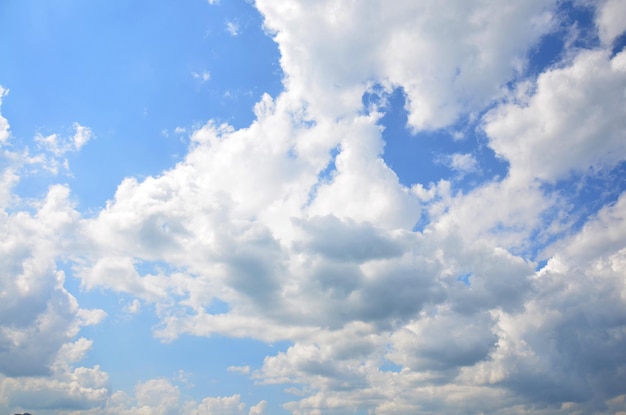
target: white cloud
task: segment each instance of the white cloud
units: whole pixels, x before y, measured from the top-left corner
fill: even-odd
[[[73,127],[75,130],[75,134],[72,139],[75,151],[79,151],[89,140],[91,140],[93,137],[92,131],[87,127],[81,125],[77,123],[73,123]]]
[[[135,388],[135,394],[138,410],[141,411],[141,408],[146,407],[159,408],[154,414],[163,414],[174,413],[175,409],[178,405],[180,394],[178,388],[165,379],[153,379],[144,383],[138,384]]]
[[[0,405],[17,410],[22,407],[32,411],[42,410],[64,410],[71,411],[84,410],[102,405],[108,397],[108,376],[97,367],[87,368],[79,367],[70,372],[55,374],[54,378],[38,377],[7,378],[0,376]]]
[[[626,335],[623,322],[617,317],[624,306],[625,283],[622,277],[625,251],[622,244],[608,245],[591,235],[588,231],[594,228],[599,231],[606,226],[623,228],[624,200],[623,195],[615,206],[603,209],[595,220],[589,223],[586,230],[571,238],[570,243],[558,256],[551,259],[546,267],[537,273],[533,283],[534,289],[543,294],[527,302],[523,313],[509,315],[497,312],[499,344],[490,360],[466,372],[465,376],[475,376],[474,380],[504,385],[520,394],[538,400],[578,401],[584,412],[592,412],[589,406],[613,397],[609,383],[623,381],[624,360],[619,357]],[[598,254],[592,257],[578,257],[576,248],[581,243]],[[551,361],[549,368],[544,364]]]
[[[134,314],[138,313],[141,309],[141,303],[138,299],[134,299],[131,303],[126,306],[125,309],[128,313],[133,314]]]
[[[261,415],[265,414],[265,409],[267,405],[267,401],[262,400],[257,404],[251,407],[248,413],[248,415]]]
[[[584,173],[589,168],[599,169],[610,168],[626,157],[626,96],[623,91],[626,80],[626,51],[610,59],[609,53],[603,50],[581,51],[573,60],[571,64],[542,73],[537,80],[536,92],[529,98],[528,103],[519,104],[514,102],[499,106],[486,116],[485,130],[490,138],[490,145],[497,153],[511,163],[510,175],[523,180],[542,179],[550,182],[565,178],[572,172]]]
[[[502,85],[518,76],[530,46],[552,27],[551,2],[532,1],[501,3],[476,1],[365,3],[257,1],[281,49],[287,91],[274,100],[266,94],[255,107],[256,122],[240,130],[210,122],[192,133],[189,153],[179,164],[155,177],[124,179],[113,198],[95,217],[81,219],[69,200],[69,188],[55,185],[33,211],[3,211],[0,227],[9,238],[0,242],[0,271],[15,278],[0,279],[7,301],[0,302],[0,402],[24,408],[26,396],[38,396],[47,408],[85,409],[107,414],[263,414],[267,407],[264,400],[248,409],[239,394],[187,401],[170,379],[153,379],[137,384],[133,394],[108,390],[107,374],[98,368],[73,367],[91,347],[89,339],[75,338],[81,326],[101,321],[105,312],[82,310],[63,286],[64,275],[55,262],[70,257],[85,290],[101,288],[134,296],[126,310],[136,313],[142,303],[154,305],[160,322],[154,335],[170,341],[185,333],[207,337],[214,333],[272,341],[288,339],[292,346],[266,359],[251,376],[260,383],[291,385],[300,396],[284,406],[294,414],[343,413],[357,409],[379,414],[469,412],[500,413],[598,411],[623,405],[624,364],[625,245],[626,196],[602,210],[577,233],[545,250],[554,254],[540,272],[524,253],[559,234],[543,214],[563,201],[545,193],[536,179],[555,181],[590,168],[609,168],[624,159],[624,53],[611,58],[602,50],[584,51],[526,83],[530,92],[496,104],[482,123],[495,152],[512,165],[508,176],[456,195],[447,181],[405,188],[384,161],[379,113],[361,114],[361,95],[374,82],[403,87],[408,95],[409,124],[416,129],[442,127],[502,96]],[[77,123],[75,137],[39,136],[40,143],[57,155],[82,147],[92,134]],[[477,170],[477,160],[469,153],[453,153],[446,162],[461,173]],[[208,311],[216,298],[228,304],[228,311],[214,314]],[[412,229],[426,212],[430,221],[420,233]],[[1,183],[13,184],[18,176],[6,169]],[[227,371],[249,375],[250,366],[230,366]],[[152,262],[164,262],[168,266],[145,271]],[[209,73],[192,76],[207,81]]]
[[[0,304],[0,373],[13,376],[41,375],[49,372],[54,359],[67,342],[75,336],[82,325],[95,324],[103,318],[103,312],[95,310],[91,312],[80,309],[75,298],[64,289],[64,272],[56,267],[55,260],[72,246],[72,237],[79,216],[68,199],[69,189],[62,186],[52,186],[45,199],[37,203],[33,215],[22,210],[11,214],[4,212],[0,217],[0,228],[5,236],[0,246],[0,272],[12,278],[0,278],[0,291],[4,299]]]
[[[105,403],[109,395],[109,381],[108,374],[96,366],[92,368],[81,367],[73,368],[74,364],[82,359],[91,347],[92,342],[84,338],[80,338],[74,342],[64,344],[59,351],[54,362],[51,366],[51,373],[47,376],[36,376],[6,377],[0,374],[0,408],[7,412],[32,410],[77,411],[100,407]]]
[[[187,413],[194,415],[244,415],[246,405],[240,401],[240,395],[231,395],[233,396],[213,397],[206,398],[198,404],[197,408]]]
[[[443,127],[455,121],[460,114],[484,105],[501,94],[500,87],[513,78],[524,68],[527,50],[543,35],[552,29],[553,21],[551,9],[557,2],[541,0],[508,2],[505,8],[499,3],[480,1],[396,1],[392,4],[384,1],[348,3],[328,0],[313,3],[302,0],[277,2],[264,0],[255,2],[265,18],[265,25],[272,32],[281,52],[281,64],[286,74],[285,84],[289,93],[308,101],[313,113],[338,117],[360,109],[362,94],[372,81],[395,86],[402,86],[407,94],[410,126],[417,130]]]
[[[3,117],[0,112],[0,145],[5,144],[9,137],[10,137],[9,124],[6,118]],[[2,105],[2,98],[8,94],[10,90],[3,88],[0,84],[0,110]]]
[[[210,72],[209,72],[205,70],[205,71],[199,73],[197,72],[192,72],[192,74],[193,78],[202,82],[203,83],[204,83],[210,80],[211,77]]]
[[[441,163],[446,165],[450,168],[462,174],[474,172],[478,171],[478,163],[476,159],[472,154],[468,153],[455,153],[450,155],[442,156],[440,160]]]
[[[496,154],[512,164],[509,175],[463,194],[453,194],[449,182],[405,188],[381,157],[385,145],[378,124],[381,114],[359,115],[361,94],[372,80],[404,87],[409,96],[410,123],[417,128],[440,127],[502,95],[501,86],[523,68],[526,50],[552,25],[546,2],[511,3],[505,7],[489,3],[454,3],[459,9],[423,9],[421,4],[398,3],[377,11],[379,19],[366,29],[355,24],[366,12],[364,6],[325,2],[315,6],[294,1],[286,3],[259,2],[283,54],[287,91],[276,99],[265,95],[255,107],[256,122],[240,131],[210,123],[192,133],[190,151],[182,162],[157,177],[124,180],[107,206],[94,218],[83,222],[88,247],[80,274],[86,288],[104,287],[155,303],[161,322],[154,334],[170,342],[182,334],[251,337],[267,341],[287,339],[294,343],[288,350],[266,358],[262,367],[251,375],[260,382],[295,385],[301,396],[285,406],[295,414],[344,412],[355,408],[383,413],[441,413],[447,410],[502,413],[532,411],[533,382],[546,386],[542,401],[561,406],[587,386],[601,400],[617,399],[598,375],[590,353],[585,363],[557,356],[545,336],[564,342],[580,310],[558,290],[569,277],[576,292],[590,291],[595,305],[610,288],[622,293],[617,278],[597,279],[595,288],[584,284],[594,267],[554,272],[559,262],[554,257],[546,271],[535,273],[535,264],[521,254],[559,234],[543,214],[550,209],[559,209],[560,198],[545,194],[537,179],[556,180],[589,166],[610,166],[621,160],[623,89],[621,54],[611,60],[604,51],[583,52],[538,77],[536,88],[528,79],[530,93],[496,105],[483,123]],[[237,395],[188,403],[188,413],[244,413],[246,407]],[[612,355],[623,342],[617,322],[602,326],[612,333],[606,341],[584,343],[591,350]],[[477,170],[477,160],[469,153],[453,153],[447,162],[462,173]],[[139,273],[138,264],[165,260],[176,272]],[[621,266],[622,254],[613,254],[601,266],[603,275]],[[227,313],[211,314],[207,309],[215,297],[229,304]],[[568,380],[568,369],[591,375],[591,385]],[[426,210],[430,221],[423,233],[411,230]],[[614,316],[624,300],[613,294],[607,311]],[[600,335],[590,324],[573,333]],[[574,142],[566,148],[553,150],[565,136]],[[623,240],[615,220],[613,247]],[[405,20],[419,11],[423,17],[410,26]],[[601,134],[606,146],[593,145],[593,134]],[[229,371],[249,373],[249,366],[229,367]],[[544,362],[556,362],[551,374],[541,367]],[[610,378],[621,381],[620,368],[614,369]],[[439,27],[454,28],[451,36],[440,33]],[[592,407],[596,401],[588,398],[579,408]],[[416,54],[405,56],[410,43]],[[390,34],[380,36],[384,22]],[[600,244],[591,251],[603,256]],[[509,27],[510,37],[497,35]],[[256,405],[249,414],[263,410]]]
[[[230,366],[226,369],[230,372],[238,373],[243,374],[249,374],[250,372],[250,367],[248,366]]]
[[[603,0],[597,8],[595,17],[596,23],[599,29],[599,33],[600,39],[604,45],[611,46],[611,44],[615,39],[626,31],[626,23],[623,18],[626,14],[626,3],[620,0]]]
[[[239,25],[237,22],[233,21],[227,21],[226,24],[226,30],[230,35],[234,37],[239,35],[240,31]]]
[[[75,131],[73,137],[61,137],[57,134],[51,134],[47,136],[37,133],[34,139],[43,147],[52,153],[55,157],[60,157],[71,151],[79,151],[87,142],[93,138],[92,131],[87,127],[81,125],[75,122],[72,126],[73,130]]]

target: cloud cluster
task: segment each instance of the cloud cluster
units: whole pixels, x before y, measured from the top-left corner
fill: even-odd
[[[50,187],[46,198],[32,206],[33,212],[19,211],[15,213],[4,212],[0,218],[0,227],[5,238],[0,246],[1,258],[0,267],[2,274],[12,276],[2,279],[0,288],[3,301],[0,306],[0,373],[12,376],[37,375],[47,373],[60,348],[79,332],[79,328],[87,324],[95,324],[103,318],[104,312],[100,310],[86,310],[79,307],[75,298],[64,289],[65,272],[58,268],[56,261],[66,249],[71,249],[79,215],[68,200],[69,188],[61,186]]]
[[[281,64],[286,74],[285,86],[288,92],[307,101],[315,112],[332,116],[342,116],[360,106],[364,86],[372,82],[403,87],[407,96],[408,124],[416,130],[439,128],[454,122],[460,115],[473,112],[500,95],[502,85],[524,72],[528,50],[555,25],[554,1],[513,1],[504,6],[487,1],[397,1],[392,4],[382,1],[344,3],[331,0],[312,3],[301,0],[291,0],[279,3],[261,0],[255,3],[264,16],[267,29],[273,34],[281,52]]]
[[[527,176],[553,182],[566,177],[573,172],[583,172],[590,168],[598,170],[612,167],[626,157],[626,97],[623,92],[626,81],[626,51],[611,58],[608,50],[581,51],[567,66],[548,70],[540,75],[533,92],[528,96],[516,99],[521,101],[501,105],[486,116],[485,130],[491,141],[490,145],[497,154],[509,161],[511,167],[510,176]]]
[[[40,396],[41,407],[116,414],[263,414],[265,401],[248,408],[238,395],[184,402],[177,386],[162,378],[138,383],[133,395],[108,390],[106,373],[99,368],[74,367],[91,343],[76,338],[81,326],[101,321],[104,311],[82,309],[66,290],[58,260],[69,260],[83,287],[133,295],[133,309],[149,302],[160,319],[154,335],[173,342],[179,335],[250,337],[266,341],[289,340],[290,348],[265,359],[261,367],[230,367],[260,383],[288,385],[295,398],[284,406],[295,415],[344,413],[358,408],[378,414],[451,413],[612,413],[624,409],[626,376],[626,196],[617,194],[615,203],[601,208],[580,230],[565,232],[567,199],[546,192],[543,185],[617,166],[626,159],[626,51],[612,56],[608,46],[624,27],[610,16],[621,5],[609,0],[597,6],[596,25],[604,47],[571,52],[563,63],[521,83],[514,93],[504,85],[521,79],[530,48],[554,26],[556,2],[544,1],[355,2],[290,0],[278,2],[257,0],[256,4],[281,51],[286,91],[276,98],[265,95],[255,108],[256,121],[240,130],[210,122],[193,132],[189,152],[182,161],[155,177],[125,179],[105,207],[93,217],[83,218],[70,202],[68,186],[52,186],[46,197],[26,210],[14,210],[5,190],[0,226],[9,237],[0,243],[0,270],[11,277],[0,280],[0,402],[10,408],[25,407],[24,396]],[[489,147],[511,166],[507,176],[453,195],[448,181],[404,187],[385,161],[379,110],[363,111],[362,96],[374,83],[406,91],[409,126],[415,130],[447,127],[461,116],[478,117]],[[462,173],[477,169],[477,161],[470,153],[455,153],[445,162]],[[90,138],[88,130],[77,124],[72,146],[77,150]],[[54,153],[69,148],[50,136],[39,138]],[[550,245],[546,266],[538,270],[536,251]],[[0,142],[8,138],[8,122],[0,116]],[[210,312],[210,306],[218,301],[228,304],[228,311]],[[414,228],[423,217],[430,219],[421,232]],[[2,184],[18,178],[6,169]]]

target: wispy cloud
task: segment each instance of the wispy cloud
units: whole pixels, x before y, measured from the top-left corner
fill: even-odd
[[[209,81],[211,78],[210,72],[208,71],[204,71],[200,72],[192,72],[192,74],[193,78],[202,82],[203,83]]]
[[[239,33],[239,25],[237,22],[233,21],[227,21],[226,24],[226,31],[233,37],[238,35]]]

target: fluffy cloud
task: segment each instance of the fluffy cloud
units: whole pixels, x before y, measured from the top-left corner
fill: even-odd
[[[191,412],[195,415],[216,415],[220,414],[229,415],[244,415],[245,404],[240,402],[240,395],[234,395],[229,397],[220,397],[206,398],[200,403],[195,411]]]
[[[0,245],[0,319],[0,407],[7,411],[11,408],[58,409],[84,409],[99,405],[107,398],[108,376],[98,368],[73,367],[91,347],[91,342],[83,338],[73,341],[82,327],[99,323],[105,316],[105,311],[82,309],[76,299],[64,288],[65,272],[58,265],[68,257],[67,253],[75,246],[75,234],[80,217],[69,197],[68,186],[52,185],[41,200],[23,201],[11,192],[19,181],[23,165],[18,152],[5,151],[1,156],[5,168],[2,172],[2,194],[6,195],[0,199],[0,232],[3,236]],[[77,127],[77,134],[85,136],[86,132]]]
[[[288,339],[295,343],[286,351],[266,358],[263,366],[251,374],[260,382],[298,385],[302,398],[285,406],[295,414],[341,411],[358,407],[382,413],[440,412],[446,408],[523,412],[538,404],[594,409],[619,395],[600,375],[619,383],[622,371],[592,359],[599,352],[623,362],[617,350],[623,343],[621,322],[574,324],[581,315],[602,317],[579,303],[580,292],[591,294],[590,308],[609,292],[622,293],[618,279],[598,277],[596,286],[585,283],[594,272],[609,275],[622,261],[620,252],[607,253],[603,245],[585,248],[595,260],[606,256],[604,265],[556,266],[575,262],[575,242],[564,242],[562,258],[554,257],[540,273],[524,254],[531,238],[548,240],[559,232],[559,223],[546,222],[545,211],[559,208],[560,199],[545,194],[537,179],[550,182],[568,177],[569,172],[613,166],[623,159],[623,55],[612,57],[604,50],[585,51],[540,75],[529,92],[496,106],[482,121],[491,147],[512,166],[506,178],[483,185],[466,194],[451,194],[444,181],[434,187],[425,208],[424,187],[405,188],[381,158],[384,147],[377,113],[359,114],[361,96],[372,79],[406,89],[410,124],[416,128],[439,127],[501,95],[501,86],[523,68],[526,50],[551,26],[552,18],[545,1],[499,6],[476,2],[443,11],[405,2],[380,10],[368,31],[349,23],[366,13],[359,5],[341,5],[328,1],[312,7],[295,1],[278,5],[259,1],[260,8],[281,49],[287,91],[275,100],[265,95],[256,108],[257,121],[240,131],[210,123],[193,133],[190,153],[176,167],[143,181],[127,178],[97,217],[83,222],[82,232],[89,242],[79,273],[86,288],[103,287],[156,303],[162,322],[156,334],[171,341],[181,334],[250,336],[268,341]],[[244,406],[237,396],[207,399],[193,408],[201,414],[222,410],[243,414]],[[475,158],[459,153],[450,157],[450,166],[464,172],[476,168]],[[172,269],[154,273],[139,273],[139,263],[166,261]],[[228,303],[229,312],[212,314],[205,310],[215,298]],[[624,299],[614,293],[605,314],[618,316]],[[412,231],[426,207],[431,222],[422,233]],[[430,29],[443,23],[456,28],[450,36],[435,36]],[[408,57],[400,53],[407,41],[420,52]],[[566,339],[587,337],[589,341],[571,347]],[[571,374],[590,374],[587,380],[568,380]],[[397,28],[381,37],[377,26]],[[513,36],[496,36],[506,24]],[[363,51],[349,61],[345,50]],[[592,232],[583,230],[579,237],[590,242]],[[564,280],[575,289],[562,291]],[[406,16],[423,16],[409,24]],[[610,229],[621,229],[617,219]],[[559,147],[565,136],[569,145]]]
[[[6,118],[4,118],[0,113],[0,144],[4,144],[8,139],[10,134],[9,129],[9,124]],[[2,104],[2,98],[7,95],[9,91],[0,86],[0,109]]]
[[[442,127],[456,120],[459,115],[487,103],[500,94],[500,87],[523,70],[528,49],[544,34],[550,31],[553,24],[552,1],[511,1],[505,6],[487,1],[396,1],[392,5],[383,1],[346,3],[330,0],[313,3],[297,0],[278,3],[264,0],[255,2],[281,50],[281,64],[287,76],[285,83],[289,92],[308,101],[315,112],[337,117],[359,109],[363,92],[371,82],[380,82],[393,86],[402,86],[407,94],[410,126],[417,130]]]
[[[61,409],[72,410],[82,410],[100,406],[105,402],[109,394],[108,375],[97,366],[93,368],[80,367],[74,368],[74,364],[82,359],[91,347],[92,342],[84,338],[80,338],[74,342],[64,344],[59,351],[54,362],[51,366],[50,376],[46,377],[23,377],[16,378],[0,376],[0,406],[7,411],[11,408],[16,412],[20,408],[25,408],[29,410],[57,410]]]
[[[71,260],[85,290],[101,288],[136,297],[129,310],[138,309],[140,301],[153,305],[160,320],[154,335],[173,342],[181,334],[250,337],[267,341],[290,340],[288,350],[266,357],[261,367],[229,367],[261,383],[289,385],[297,397],[284,406],[294,414],[344,413],[356,409],[382,414],[465,412],[520,413],[607,412],[623,407],[626,366],[626,286],[623,279],[626,261],[626,196],[604,208],[579,231],[563,238],[563,198],[545,193],[542,183],[569,179],[570,174],[611,168],[626,159],[624,97],[626,51],[614,56],[604,49],[582,51],[519,86],[516,94],[507,94],[501,86],[521,76],[529,48],[552,27],[554,2],[425,1],[353,2],[256,1],[281,51],[286,91],[275,99],[265,95],[255,107],[256,121],[240,130],[210,122],[193,132],[189,152],[177,165],[155,177],[125,179],[107,205],[93,217],[83,219],[70,202],[67,186],[52,186],[45,198],[27,209],[3,210],[0,225],[7,238],[0,243],[0,270],[13,278],[0,279],[0,365],[2,402],[13,408],[26,407],[26,396],[37,396],[43,408],[83,409],[83,413],[134,414],[245,414],[247,407],[238,394],[185,402],[178,387],[165,378],[137,383],[134,393],[108,390],[106,373],[98,368],[74,367],[91,345],[87,339],[74,340],[81,326],[98,322],[104,312],[83,310],[64,288],[64,274],[57,264],[60,259]],[[406,188],[383,160],[384,144],[377,110],[362,113],[362,94],[375,83],[406,90],[409,125],[416,130],[443,127],[463,116],[478,116],[492,103],[481,123],[490,147],[511,166],[507,176],[455,195],[448,182]],[[39,136],[41,145],[57,156],[81,147],[92,135],[77,123],[73,139]],[[599,7],[596,19],[602,41],[609,44],[623,27],[609,16],[619,5],[609,0]],[[478,161],[468,153],[453,153],[446,162],[461,173],[476,170]],[[532,252],[551,244],[547,265],[538,271]],[[19,177],[7,168],[0,183],[10,186]],[[229,305],[226,312],[208,312],[216,299]],[[248,415],[263,414],[266,404],[264,400],[248,409]],[[0,142],[8,138],[8,122],[0,117]],[[413,229],[424,216],[430,221],[421,232]],[[11,205],[10,191],[0,196],[3,207]]]
[[[515,102],[500,106],[486,116],[485,130],[491,140],[490,144],[497,154],[509,161],[511,165],[510,175],[515,177],[536,178],[549,181],[565,178],[572,172],[584,172],[590,168],[597,169],[610,168],[626,157],[626,97],[623,90],[626,80],[626,51],[611,58],[609,52],[604,50],[581,51],[569,65],[546,71],[539,76],[535,90],[521,103]]]
[[[78,214],[68,199],[69,189],[62,186],[53,186],[49,191],[45,199],[33,206],[34,213],[19,211],[10,214],[3,210],[0,219],[0,227],[5,238],[0,245],[0,269],[3,275],[11,276],[0,280],[0,294],[3,300],[0,304],[0,373],[13,376],[34,375],[47,373],[61,347],[79,332],[81,325],[97,323],[105,314],[100,310],[85,310],[80,308],[75,298],[64,289],[64,271],[57,268],[55,260],[72,245],[72,234],[75,230]]]
[[[57,157],[59,157],[70,151],[79,151],[92,137],[92,133],[90,129],[77,123],[73,123],[72,127],[74,130],[74,135],[71,137],[61,137],[57,134],[53,134],[46,136],[44,136],[38,133],[35,137],[35,141],[44,147]]]
[[[537,401],[554,402],[576,402],[584,408],[588,405],[603,406],[605,400],[616,397],[620,392],[614,385],[623,383],[624,365],[623,344],[626,334],[626,322],[621,316],[626,305],[623,272],[625,252],[621,243],[607,244],[593,236],[591,232],[602,232],[607,226],[620,228],[624,226],[625,199],[623,195],[616,205],[605,208],[578,234],[570,239],[559,255],[552,258],[544,268],[535,275],[533,286],[543,296],[527,301],[523,313],[509,315],[497,313],[499,342],[491,360],[466,373],[489,383],[501,384]],[[581,245],[596,252],[596,256],[579,257],[577,253]]]
[[[607,0],[602,2],[596,11],[596,23],[599,29],[599,35],[603,44],[610,46],[615,39],[626,31],[626,24],[620,17],[626,15],[626,5],[621,0]]]
[[[136,385],[133,394],[129,395],[123,392],[116,392],[111,395],[102,408],[97,409],[96,413],[129,415],[138,413],[149,415],[242,415],[248,414],[253,415],[263,415],[266,404],[264,400],[249,408],[249,412],[246,411],[246,404],[240,401],[240,395],[208,397],[199,402],[181,399],[181,394],[179,388],[166,379],[160,379],[151,379]]]
[[[292,346],[288,351],[266,359],[263,368],[255,375],[266,382],[302,384],[304,398],[285,405],[294,413],[339,412],[358,407],[372,410],[376,413],[436,413],[444,410],[481,410],[496,413],[538,413],[553,414],[571,411],[612,413],[610,408],[621,408],[620,386],[624,381],[624,363],[623,346],[626,334],[626,322],[622,317],[626,304],[626,288],[623,277],[625,252],[621,242],[607,244],[595,236],[609,228],[623,228],[626,199],[622,196],[616,205],[603,209],[581,232],[567,240],[560,255],[550,260],[545,268],[529,276],[533,291],[542,295],[526,297],[522,306],[507,311],[501,307],[509,303],[503,297],[498,305],[474,314],[458,313],[444,305],[422,313],[412,321],[388,334],[368,325],[354,325],[332,332],[322,332]],[[580,259],[578,249],[584,247],[597,254]],[[398,369],[385,369],[386,359],[398,365]],[[470,276],[470,286],[458,283],[469,292],[474,284]],[[504,273],[510,268],[505,265],[498,268]]]

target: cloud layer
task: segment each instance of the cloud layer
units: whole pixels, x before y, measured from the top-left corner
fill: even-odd
[[[93,344],[79,335],[82,327],[103,321],[107,310],[82,308],[65,287],[66,272],[72,272],[84,290],[103,290],[132,298],[133,311],[147,303],[159,319],[153,335],[167,342],[186,334],[289,342],[288,349],[266,357],[261,366],[230,369],[261,384],[284,384],[294,396],[283,407],[295,415],[347,413],[356,409],[376,414],[455,413],[616,413],[626,410],[626,196],[612,188],[614,199],[573,227],[571,201],[565,192],[547,190],[560,183],[613,171],[626,160],[626,52],[612,53],[612,43],[626,27],[614,17],[623,6],[611,0],[597,4],[594,16],[599,45],[592,49],[569,49],[561,61],[532,78],[526,76],[530,51],[561,22],[556,1],[351,2],[290,0],[279,2],[256,0],[268,32],[280,48],[285,90],[276,98],[265,94],[255,108],[255,122],[241,130],[211,121],[193,131],[188,152],[179,163],[155,176],[125,178],[108,204],[91,216],[77,211],[68,186],[53,184],[41,200],[22,200],[13,190],[30,165],[56,166],[67,151],[79,151],[93,137],[90,129],[75,122],[72,138],[38,135],[38,154],[12,150],[9,122],[0,115],[0,148],[4,163],[0,178],[0,228],[5,236],[0,248],[0,310],[0,409],[83,414],[264,414],[267,401],[246,404],[239,395],[187,399],[170,379],[160,378],[137,383],[133,394],[111,389],[106,368],[79,366]],[[415,132],[454,126],[460,119],[471,119],[488,147],[510,167],[505,178],[489,178],[471,189],[453,192],[451,182],[403,184],[384,160],[383,105],[365,108],[361,98],[377,84],[387,93],[399,87],[406,93],[407,126]],[[438,160],[461,174],[477,171],[479,162],[471,153],[457,152]],[[209,311],[217,303],[227,303],[227,311]]]

